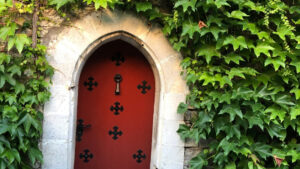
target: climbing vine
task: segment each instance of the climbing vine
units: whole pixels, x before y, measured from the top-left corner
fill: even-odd
[[[46,48],[38,43],[32,46],[33,42],[39,41],[32,37],[40,35],[38,31],[31,33],[31,28],[38,25],[34,24],[33,17],[37,8],[37,1],[42,3],[45,8],[54,8],[62,13],[90,5],[94,6],[96,10],[107,8],[133,11],[147,17],[151,27],[151,22],[160,24],[163,31],[176,50],[180,51],[184,57],[181,64],[184,70],[182,74],[185,78],[190,90],[185,103],[181,103],[178,108],[178,113],[192,114],[191,124],[183,124],[179,126],[178,132],[182,139],[192,138],[197,144],[200,139],[209,141],[209,145],[190,161],[190,169],[212,168],[229,169],[300,168],[300,89],[299,85],[300,75],[300,5],[298,1],[288,0],[170,0],[159,3],[155,1],[131,0],[27,0],[20,1],[6,0],[0,0],[0,135],[0,168],[32,168],[37,161],[42,162],[42,155],[38,145],[42,130],[41,124],[42,118],[42,106],[50,98],[49,85],[53,70],[48,64],[45,58]]]
[[[51,66],[49,66],[45,58],[46,47],[38,44],[31,47],[32,42],[30,32],[32,26],[31,19],[34,9],[33,1],[26,0],[13,2],[12,0],[0,0],[0,113],[0,169],[15,168],[31,168],[35,165],[37,161],[42,161],[42,154],[38,146],[42,131],[42,121],[43,117],[42,110],[42,105],[49,99],[50,95],[48,90],[50,81],[48,79],[53,73]]]

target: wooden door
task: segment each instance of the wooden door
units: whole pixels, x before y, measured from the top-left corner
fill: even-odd
[[[153,73],[149,64],[145,58],[136,48],[125,42],[121,41],[114,41],[103,46],[94,53],[89,59],[84,67],[80,77],[79,86],[77,120],[76,142],[75,163],[75,169],[149,169],[150,166],[154,103],[155,83]]]

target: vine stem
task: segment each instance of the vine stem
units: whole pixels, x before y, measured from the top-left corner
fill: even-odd
[[[32,28],[32,48],[36,48],[37,44],[37,31],[38,27],[37,23],[38,21],[39,5],[39,0],[35,0],[34,3],[34,11],[33,15],[32,24],[33,25]]]

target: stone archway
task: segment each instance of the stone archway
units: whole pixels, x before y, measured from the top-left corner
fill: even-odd
[[[106,43],[115,40],[120,39],[129,43],[134,46],[142,52],[150,63],[154,73],[156,82],[156,88],[154,112],[153,133],[151,165],[151,169],[182,169],[184,158],[184,143],[179,137],[176,132],[180,123],[183,123],[183,116],[176,114],[177,105],[184,100],[188,91],[184,81],[180,75],[181,70],[180,66],[181,56],[178,52],[174,51],[169,43],[159,28],[155,27],[150,27],[140,19],[131,14],[106,10],[107,11],[94,12],[74,21],[72,26],[62,27],[57,34],[47,35],[48,47],[48,59],[51,65],[55,68],[55,72],[52,82],[51,90],[52,94],[50,101],[45,105],[43,130],[42,149],[44,156],[43,169],[69,169],[73,168],[74,159],[77,99],[78,85],[78,81],[82,68],[89,57],[97,48]]]

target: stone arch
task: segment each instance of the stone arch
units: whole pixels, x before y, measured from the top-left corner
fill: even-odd
[[[150,26],[132,14],[116,11],[105,10],[100,12],[94,12],[87,15],[74,21],[71,27],[62,27],[58,34],[49,33],[43,41],[48,41],[48,59],[51,65],[55,68],[55,72],[50,90],[52,94],[50,101],[46,103],[44,110],[44,115],[42,149],[44,156],[43,169],[69,169],[73,168],[75,148],[75,139],[78,84],[80,74],[85,62],[94,51],[105,43],[120,39],[134,46],[144,54],[151,66],[155,75],[156,87],[154,115],[151,165],[151,169],[182,169],[184,158],[184,143],[179,137],[176,132],[179,124],[183,122],[183,116],[176,114],[177,105],[184,100],[188,90],[183,79],[180,76],[181,69],[180,67],[181,55],[173,49],[158,27]]]

